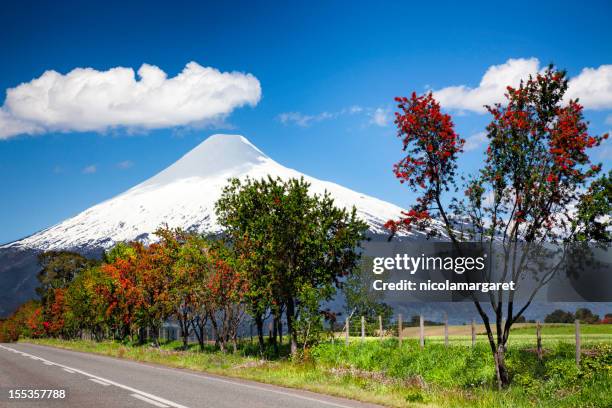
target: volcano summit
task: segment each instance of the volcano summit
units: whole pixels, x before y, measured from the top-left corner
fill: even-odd
[[[354,205],[362,219],[367,222],[372,233],[385,233],[383,226],[388,219],[399,217],[401,209],[394,205],[351,190],[334,183],[316,179],[281,165],[269,157],[242,136],[218,134],[211,136],[176,162],[153,177],[117,196],[92,207],[69,219],[24,239],[9,244],[4,247],[25,248],[41,250],[62,249],[77,250],[107,248],[120,241],[140,240],[146,243],[154,240],[153,232],[165,222],[170,227],[177,227],[202,233],[216,233],[220,231],[213,208],[229,178],[235,177],[260,179],[269,175],[286,179],[302,177],[311,184],[310,190],[314,193],[321,194],[328,190],[338,206],[349,208]]]

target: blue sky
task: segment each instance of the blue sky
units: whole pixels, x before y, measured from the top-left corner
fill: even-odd
[[[598,69],[612,63],[611,2],[593,2],[579,6],[574,2],[474,3],[469,7],[460,4],[379,2],[370,5],[363,2],[296,2],[292,4],[265,2],[265,6],[236,2],[224,8],[220,2],[172,2],[172,7],[142,2],[89,2],[86,7],[70,2],[4,2],[0,19],[3,59],[0,69],[0,88],[5,99],[5,91],[39,77],[49,69],[64,75],[78,67],[105,71],[115,67],[138,68],[144,63],[159,67],[170,78],[180,73],[189,61],[225,72],[237,71],[254,75],[262,90],[255,104],[228,109],[224,118],[196,126],[180,123],[161,128],[145,129],[122,126],[85,132],[66,125],[0,138],[0,182],[3,187],[0,203],[0,243],[15,240],[58,222],[90,206],[115,195],[157,173],[213,133],[240,133],[282,164],[318,178],[330,180],[405,207],[411,203],[413,196],[394,179],[390,168],[401,156],[400,145],[390,120],[394,96],[458,86],[477,88],[487,69],[512,59],[524,61],[537,57],[540,67],[551,62],[567,69],[571,77],[578,77],[584,68]],[[446,110],[453,114],[457,130],[465,139],[482,131],[489,117],[449,102]],[[586,112],[593,133],[604,133],[612,129],[612,105],[604,94],[603,101],[593,97]],[[462,158],[462,168],[470,172],[481,162],[482,147],[476,143]],[[612,155],[606,146],[593,154],[595,159],[609,165]],[[610,79],[602,70],[594,72]]]

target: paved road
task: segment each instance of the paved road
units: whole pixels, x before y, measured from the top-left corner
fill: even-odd
[[[175,369],[108,357],[35,345],[19,343],[15,344],[0,344],[0,407],[27,408],[31,407],[108,408],[149,408],[154,407],[193,408],[199,407],[214,408],[311,408],[366,408],[375,406],[313,393],[199,373],[187,370]],[[59,400],[9,400],[9,390],[16,389],[66,389],[67,398]]]

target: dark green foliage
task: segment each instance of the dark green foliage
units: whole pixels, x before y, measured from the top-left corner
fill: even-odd
[[[558,309],[547,315],[544,320],[545,323],[572,323],[576,320],[578,320],[582,323],[590,324],[594,323],[598,323],[600,319],[599,315],[593,314],[591,310],[587,308],[578,308],[575,313],[568,312]]]
[[[578,211],[574,221],[575,237],[576,241],[587,241],[608,242],[612,242],[612,234],[610,230],[612,210],[612,170],[605,174],[593,181],[586,194],[582,196],[577,207]]]
[[[574,322],[575,318],[573,313],[564,311],[559,308],[546,316],[544,320],[545,323],[570,323]]]
[[[248,179],[244,182],[234,179],[225,189],[216,206],[218,218],[239,258],[244,259],[250,285],[247,297],[250,311],[257,322],[261,337],[261,317],[268,309],[277,319],[284,310],[286,316],[293,352],[297,352],[298,326],[309,325],[303,322],[295,322],[307,314],[314,318],[310,323],[310,328],[320,325],[321,315],[312,311],[312,304],[331,298],[341,277],[346,276],[355,268],[360,257],[358,250],[361,241],[365,239],[366,224],[357,218],[355,207],[350,211],[336,207],[330,194],[316,195],[309,194],[310,184],[303,179],[293,179],[286,181],[269,177],[260,181]],[[317,296],[316,300],[312,299],[313,294]]]
[[[93,265],[95,261],[86,258],[78,253],[67,251],[48,251],[40,254],[38,258],[42,269],[36,276],[40,284],[36,291],[44,305],[49,301],[48,297],[52,289],[65,288],[73,281],[76,276],[84,270]]]
[[[351,313],[359,317],[364,316],[369,324],[378,327],[378,316],[382,317],[384,327],[388,326],[393,314],[393,309],[387,304],[382,301],[383,294],[379,291],[375,291],[371,289],[373,280],[376,278],[372,273],[367,259],[364,259],[359,267],[354,270],[352,274],[348,276],[342,287],[345,298],[345,312],[348,317]]]
[[[587,308],[578,308],[575,313],[575,318],[579,320],[580,320],[581,323],[587,323],[587,324],[600,322],[599,321],[599,315],[596,315],[592,313],[592,311]]]

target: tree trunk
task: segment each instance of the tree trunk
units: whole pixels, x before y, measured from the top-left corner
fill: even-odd
[[[181,332],[183,340],[183,349],[186,350],[188,349],[188,338],[189,334],[188,330],[183,326],[185,326],[182,322],[181,324]]]
[[[147,339],[146,338],[146,331],[144,327],[140,327],[142,328],[139,328],[139,344],[141,344],[141,345],[145,343]]]
[[[499,389],[506,388],[510,383],[509,373],[505,361],[505,353],[506,349],[503,344],[499,345],[495,354],[496,372],[498,381],[498,385]]]
[[[122,341],[127,337],[128,337],[130,329],[128,325],[124,325],[122,328],[121,336],[120,340]]]
[[[162,323],[152,323],[150,327],[150,331],[151,337],[155,346],[158,347],[160,346],[159,339],[159,325]]]
[[[221,338],[220,340],[219,330],[218,329],[216,320],[211,318],[211,324],[213,337],[215,338],[215,345],[219,347],[222,352],[225,353],[225,347],[224,340],[223,342]]]
[[[278,325],[279,317],[275,314],[273,318],[272,329],[272,335],[271,339],[274,349],[275,354],[278,354],[279,349],[278,348],[278,343],[277,339],[278,335]]]
[[[495,338],[493,332],[488,316],[481,306],[478,301],[474,301],[475,306],[485,325],[488,340],[494,358],[496,374],[499,389],[507,387],[510,383],[509,373],[505,363],[505,344],[503,341],[504,337],[506,340],[508,336],[504,336],[499,332],[503,330],[501,322],[502,316],[496,311],[496,325],[497,333],[496,333],[498,341],[501,340],[501,342],[496,344]]]
[[[206,323],[207,319],[200,316],[196,316],[191,322],[191,324],[198,340],[200,351],[204,351],[205,345],[205,337]]]
[[[296,355],[298,350],[297,341],[297,334],[293,324],[294,322],[294,313],[295,307],[293,298],[289,298],[287,302],[286,310],[287,326],[289,334],[290,340],[290,347],[292,356]]]
[[[278,322],[279,344],[280,343],[282,346],[283,338],[283,332],[282,317],[282,313],[279,317]]]
[[[260,353],[263,353],[265,344],[264,341],[264,334],[263,329],[264,331],[264,325],[263,320],[261,315],[256,315],[255,319],[257,330]]]

